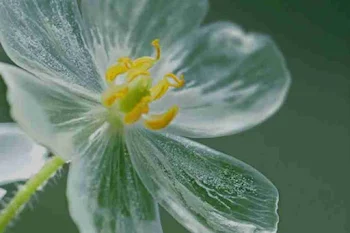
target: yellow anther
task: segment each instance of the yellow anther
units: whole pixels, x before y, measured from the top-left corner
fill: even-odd
[[[168,78],[172,79],[175,83],[173,83],[169,82],[169,85],[176,88],[179,88],[183,86],[185,82],[184,77],[184,75],[181,75],[179,79],[175,74],[171,73],[169,73],[165,75],[164,78]]]
[[[161,54],[161,50],[159,42],[159,39],[157,39],[152,42],[152,44],[156,50],[156,56],[155,58],[146,56],[144,57],[139,58],[133,61],[132,60],[131,58],[127,57],[122,57],[118,59],[117,64],[110,67],[107,70],[105,77],[108,83],[110,83],[114,81],[118,76],[127,73],[125,72],[129,72],[132,74],[129,76],[133,76],[132,73],[138,72],[142,72],[147,71],[154,66],[155,62],[157,62],[160,58]]]
[[[142,57],[133,61],[132,68],[133,69],[141,70],[146,71],[147,71],[153,67],[156,61],[151,57]]]
[[[126,86],[111,86],[110,88],[105,91],[102,95],[102,102],[105,107],[111,107],[115,102],[117,100],[127,95],[128,91],[128,87]]]
[[[108,68],[105,77],[108,83],[115,81],[116,77],[127,72],[131,67],[132,63],[131,59],[127,57],[123,57],[123,58],[118,59],[118,63]]]
[[[153,100],[156,100],[160,98],[165,95],[169,88],[172,87],[179,88],[183,86],[185,82],[184,80],[184,76],[182,74],[179,79],[175,74],[169,73],[170,74],[166,74],[163,79],[150,89]],[[175,82],[173,83],[168,80],[169,78],[173,80]]]
[[[159,99],[163,96],[165,95],[169,88],[169,83],[167,79],[163,79],[160,81],[154,86],[150,89],[151,95],[153,100],[155,100]]]
[[[160,40],[158,39],[156,39],[152,41],[152,44],[156,50],[156,60],[159,60],[161,56],[161,52],[160,43],[159,44]]]
[[[159,39],[152,41],[152,45],[155,47],[156,51],[156,56],[155,58],[146,56],[135,59],[132,63],[132,67],[130,68],[136,70],[134,69],[140,70],[147,71],[154,66],[155,63],[159,60],[161,55],[161,51],[159,43]]]
[[[148,105],[151,100],[151,97],[149,96],[145,96],[147,97],[143,97],[141,101],[135,106],[133,110],[126,114],[124,118],[124,122],[127,124],[132,124],[136,122],[141,118],[142,114],[147,114],[149,111],[149,107]]]
[[[143,76],[150,77],[150,73],[147,71],[135,69],[133,69],[129,71],[127,77],[127,82],[129,83],[131,82],[136,78],[140,76]]]
[[[122,74],[126,72],[129,69],[122,64],[119,64],[109,67],[106,73],[105,77],[108,82],[113,82],[117,76]]]
[[[154,130],[159,130],[164,128],[169,125],[172,120],[174,119],[177,114],[179,109],[178,106],[175,105],[166,112],[164,114],[154,115],[149,116],[148,119],[144,120],[144,125],[148,128]]]
[[[127,57],[122,57],[118,59],[118,63],[123,64],[129,69],[130,69],[132,65],[132,61],[133,62],[131,58]]]
[[[172,73],[166,74],[157,84],[152,87],[152,78],[150,72],[151,69],[161,57],[161,49],[159,39],[157,39],[151,42],[155,50],[155,57],[147,56],[141,57],[134,60],[128,57],[121,57],[116,64],[108,68],[105,76],[109,87],[102,95],[102,104],[110,110],[108,111],[117,111],[118,117],[124,115],[124,124],[132,124],[140,120],[140,119],[144,114],[148,114],[150,110],[149,106],[151,102],[161,98],[171,88],[179,88],[183,86],[185,82],[183,74],[179,77]],[[159,130],[169,125],[171,121],[175,118],[179,110],[178,106],[174,106],[163,114],[153,115],[148,115],[144,121],[145,128],[146,127],[153,130]],[[126,75],[123,84],[117,84],[113,81],[120,75]]]

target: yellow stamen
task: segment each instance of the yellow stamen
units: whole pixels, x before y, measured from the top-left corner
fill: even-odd
[[[154,58],[150,57],[142,57],[133,61],[132,68],[133,69],[138,70],[147,71],[153,67],[156,61]]]
[[[151,100],[150,96],[145,96],[147,97],[142,98],[142,100],[135,106],[133,110],[126,114],[124,118],[124,122],[127,124],[132,124],[136,122],[141,118],[142,114],[147,114],[149,111],[149,107],[148,105]]]
[[[182,74],[179,79],[175,74],[169,73],[170,74],[166,74],[163,79],[150,89],[153,100],[156,100],[160,98],[165,95],[169,88],[170,87],[172,87],[179,88],[183,86],[185,82],[184,80],[184,76]],[[172,79],[175,83],[171,83],[168,79],[168,78]]]
[[[169,81],[169,85],[176,88],[179,88],[183,86],[185,82],[184,77],[184,75],[181,75],[179,79],[175,74],[171,73],[169,73],[165,75],[164,78],[168,78],[172,79],[175,83],[170,83]]]
[[[127,95],[128,91],[128,87],[126,86],[113,86],[106,90],[102,95],[102,102],[105,107],[111,107],[117,99],[123,98],[123,97]]]
[[[159,99],[163,96],[165,95],[169,88],[169,83],[167,79],[163,79],[160,81],[154,86],[150,89],[151,95],[153,100],[155,100]]]
[[[133,60],[132,62],[131,58],[127,57],[122,57],[118,59],[118,63],[124,64],[129,70],[131,68]]]
[[[178,106],[175,105],[166,112],[164,114],[154,115],[149,116],[149,118],[144,121],[144,125],[148,128],[152,130],[159,130],[164,128],[169,125],[172,120],[174,119],[177,114],[179,109]]]
[[[161,52],[160,43],[159,45],[160,40],[158,39],[154,39],[156,40],[152,41],[152,45],[155,47],[156,51],[156,60],[159,60],[161,56]]]
[[[106,80],[110,87],[102,94],[102,102],[105,107],[109,108],[110,111],[118,111],[117,115],[120,116],[124,114],[124,124],[132,124],[138,121],[144,114],[148,114],[150,110],[149,107],[150,103],[164,96],[170,87],[179,88],[183,86],[185,82],[183,74],[179,77],[172,73],[166,74],[157,84],[152,87],[152,78],[149,70],[161,59],[161,49],[158,38],[151,43],[155,50],[155,57],[146,56],[138,58],[134,60],[128,57],[119,58],[116,64],[108,68],[106,75]],[[163,114],[147,116],[144,122],[145,127],[155,130],[159,130],[169,125],[171,121],[175,118],[179,110],[178,106],[174,106]],[[125,75],[125,80],[123,84],[119,85],[115,84],[114,81],[120,75]]]
[[[106,73],[105,77],[108,83],[113,82],[116,78],[118,76],[127,72],[131,67],[132,62],[130,58],[126,57],[125,57],[118,59],[118,63],[116,65],[109,67]]]
[[[161,53],[161,49],[159,43],[159,39],[157,39],[152,42],[152,44],[156,50],[156,56],[155,58],[146,56],[145,57],[141,57],[137,59],[132,62],[132,69],[136,69],[141,71],[147,71],[154,66],[155,63],[160,59]]]
[[[131,82],[136,78],[140,76],[145,76],[150,77],[150,73],[147,71],[140,70],[136,69],[133,69],[129,71],[127,77],[127,82],[129,83]]]

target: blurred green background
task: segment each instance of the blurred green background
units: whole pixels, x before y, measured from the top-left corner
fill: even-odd
[[[279,211],[280,217],[279,232],[284,233],[331,233],[350,233],[350,189],[349,185],[350,141],[350,0],[319,0],[315,1],[295,0],[286,1],[278,0],[211,0],[211,9],[205,23],[221,20],[233,21],[250,31],[256,31],[272,35],[285,56],[293,78],[292,87],[287,100],[282,109],[265,123],[246,132],[232,136],[213,139],[200,140],[200,142],[240,159],[253,166],[270,178],[280,191],[280,200]],[[69,218],[65,196],[66,170],[61,176],[47,186],[44,191],[39,193],[32,202],[32,208],[27,208],[8,231],[14,233],[34,232],[39,233],[77,233],[77,229]],[[183,228],[164,211],[162,211],[162,220],[164,233],[183,233],[188,232]],[[5,96],[5,85],[0,82],[0,121],[5,122],[11,121]],[[2,50],[0,52],[1,61],[10,62]]]

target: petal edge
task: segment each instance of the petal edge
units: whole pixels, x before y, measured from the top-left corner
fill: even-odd
[[[171,70],[178,75],[185,74],[186,84],[184,88],[171,91],[159,101],[151,106],[154,111],[160,111],[166,106],[178,105],[180,109],[178,116],[166,131],[181,136],[197,138],[222,136],[237,133],[250,128],[264,121],[274,114],[281,106],[285,99],[291,82],[291,78],[283,57],[281,53],[269,36],[253,33],[246,33],[239,27],[231,23],[219,22],[204,27],[178,43],[172,48],[172,52],[165,59],[158,70],[154,72],[154,77],[161,77],[164,72]]]
[[[184,138],[168,134],[160,134],[140,129],[132,129],[127,132],[126,140],[134,166],[144,184],[159,203],[167,210],[181,223],[193,233],[214,233],[218,232],[225,233],[233,232],[246,233],[273,233],[277,231],[278,217],[277,210],[278,192],[275,186],[259,172],[250,166],[230,156],[221,153]]]

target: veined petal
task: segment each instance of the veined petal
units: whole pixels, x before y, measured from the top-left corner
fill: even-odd
[[[2,63],[0,63],[0,73],[4,79],[8,89],[8,100],[11,106],[11,113],[14,119],[21,125],[22,129],[37,141],[47,147],[56,154],[68,160],[74,155],[77,155],[82,139],[88,130],[93,131],[101,125],[104,120],[103,115],[105,111],[96,98],[76,91],[75,89],[70,89],[70,86],[62,86],[47,80],[43,80],[13,66]]]
[[[208,0],[173,0],[169,1],[161,0],[81,0],[81,9],[84,21],[87,23],[86,30],[87,34],[86,38],[89,38],[89,44],[95,55],[100,67],[103,73],[109,65],[116,62],[117,58],[124,56],[138,57],[147,55],[152,52],[151,42],[158,37],[161,41],[162,47],[167,48],[174,42],[199,26],[207,12],[208,8]]]
[[[39,171],[46,161],[49,153],[47,149],[37,144],[22,131],[18,127],[15,123],[0,123],[0,186],[13,182],[20,181],[28,179]],[[0,188],[0,200],[6,194],[6,190]]]
[[[29,1],[25,0],[7,0],[0,2],[0,33],[1,43],[9,57],[18,65],[43,79],[55,79],[55,81],[62,81],[70,85],[75,84],[84,88],[91,92],[101,92],[104,86],[104,82],[97,73],[94,63],[83,38],[81,18],[76,0],[33,0]]]
[[[168,129],[169,132],[189,137],[212,137],[233,134],[254,126],[265,120],[279,109],[284,100],[290,84],[290,77],[283,58],[273,41],[267,36],[251,33],[247,34],[240,28],[230,23],[217,23],[205,27],[177,44],[159,65],[160,69],[152,75],[159,77],[170,70],[178,74],[184,74],[186,82],[186,87],[172,91],[151,107],[153,111],[161,110],[166,106],[178,105],[180,110],[178,115]]]
[[[234,232],[245,233],[269,233],[276,232],[278,220],[277,210],[278,192],[271,182],[255,169],[232,157],[216,151],[184,138],[167,134],[161,134],[141,129],[134,128],[127,131],[126,142],[135,168],[144,184],[158,202],[167,210],[181,223],[193,233],[230,233]]]
[[[93,140],[83,155],[72,160],[70,168],[67,193],[70,207],[70,213],[73,219],[78,226],[81,233],[162,233],[159,217],[158,207],[151,196],[145,188],[139,178],[132,166],[127,149],[120,134],[105,124],[98,132],[98,136]]]

